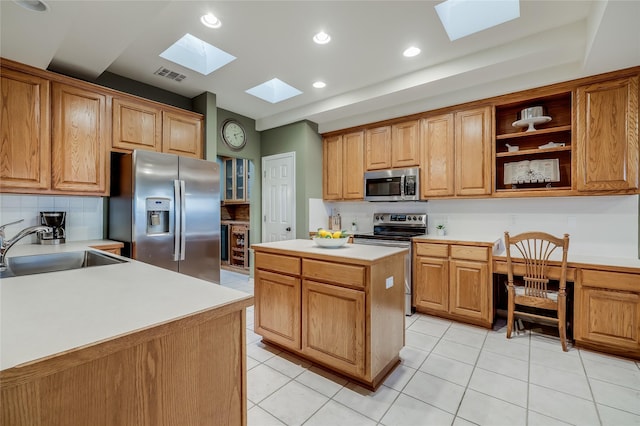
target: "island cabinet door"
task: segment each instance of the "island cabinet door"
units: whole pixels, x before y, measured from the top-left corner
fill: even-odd
[[[303,280],[302,291],[302,352],[309,357],[353,376],[366,378],[365,339],[365,295],[362,291],[325,284],[309,280]]]
[[[489,281],[488,266],[486,262],[482,262],[455,260],[450,260],[450,313],[462,316],[472,319],[481,320],[488,320],[490,315],[489,308],[489,294],[488,296]]]
[[[418,310],[448,312],[449,306],[448,298],[449,296],[449,261],[445,258],[436,258],[417,256],[415,262],[415,273],[416,275],[414,293],[414,304]]]
[[[275,273],[258,269],[254,278],[255,306],[254,310],[255,316],[255,332],[266,339],[285,347],[297,350],[301,348],[301,336],[300,332],[301,316],[300,300],[301,296],[300,278]]]

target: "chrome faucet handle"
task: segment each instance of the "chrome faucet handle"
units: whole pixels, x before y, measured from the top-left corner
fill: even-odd
[[[19,220],[2,225],[0,225],[0,230],[4,230],[5,227],[19,223],[24,221],[24,219],[21,219]]]

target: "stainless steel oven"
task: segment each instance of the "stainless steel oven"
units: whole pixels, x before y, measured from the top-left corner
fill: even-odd
[[[407,248],[409,252],[405,257],[404,261],[405,265],[405,315],[412,315],[412,237],[427,234],[427,215],[424,213],[374,213],[373,220],[374,229],[372,233],[358,234],[354,234],[354,244],[374,245]]]

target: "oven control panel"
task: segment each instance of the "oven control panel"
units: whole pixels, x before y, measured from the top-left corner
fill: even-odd
[[[427,215],[423,213],[374,213],[373,217],[374,219],[374,225],[379,224],[393,224],[400,225],[404,224],[421,225],[426,225],[427,221]]]

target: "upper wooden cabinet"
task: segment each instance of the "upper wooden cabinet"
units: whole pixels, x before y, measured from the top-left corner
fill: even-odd
[[[106,195],[108,190],[107,183],[107,175],[108,161],[107,157],[108,137],[107,108],[107,96],[102,94],[65,84],[53,83],[52,88],[52,166],[53,172],[52,189],[63,191],[78,191]]]
[[[639,78],[635,76],[581,86],[577,90],[577,172],[576,187],[578,191],[632,191],[638,189],[639,150],[638,139],[638,102]]]
[[[423,119],[421,126],[421,197],[426,198],[441,196],[466,196],[485,195],[491,193],[491,107],[486,106],[478,108],[440,115]]]
[[[4,192],[26,192],[48,190],[51,182],[50,113],[50,83],[46,79],[3,68],[0,74],[0,162],[0,189]]]
[[[112,103],[113,113],[113,124],[112,147],[128,150],[141,149],[160,151],[162,142],[162,112],[159,107],[151,103],[145,103],[139,100],[131,100],[123,98],[114,98]]]
[[[392,125],[391,152],[391,166],[394,168],[419,166],[419,140],[420,132],[419,119]]]
[[[323,144],[323,200],[341,200],[346,199],[355,200],[364,198],[364,131],[359,131],[325,138]]]
[[[456,195],[485,195],[491,193],[491,141],[492,129],[491,124],[492,118],[490,106],[455,112],[455,152],[456,175],[455,181]]]
[[[392,167],[391,154],[391,127],[389,126],[376,127],[378,128],[367,129],[365,132],[365,170],[373,170],[388,169]]]
[[[163,129],[162,152],[198,158],[202,158],[203,150],[203,123],[202,116],[198,114],[185,111],[180,113],[174,112],[163,111]]]

